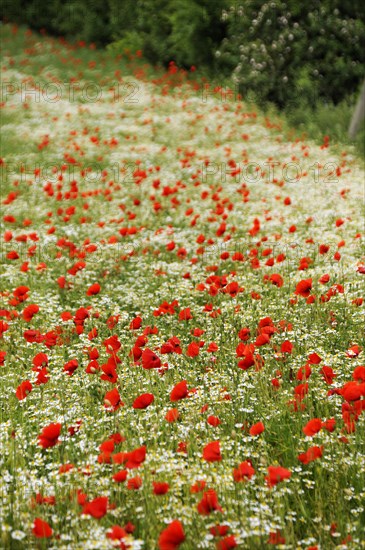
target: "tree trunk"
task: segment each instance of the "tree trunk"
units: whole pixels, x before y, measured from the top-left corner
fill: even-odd
[[[354,139],[359,129],[361,123],[365,117],[365,79],[361,90],[351,122],[348,132],[350,139]]]

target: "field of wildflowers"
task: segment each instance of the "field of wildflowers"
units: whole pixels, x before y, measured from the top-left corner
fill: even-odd
[[[234,92],[201,82],[172,64],[165,74],[155,74],[135,55],[117,58],[81,43],[73,45],[6,24],[1,28],[3,48],[1,105],[3,132],[1,159],[2,181],[0,311],[1,425],[1,548],[194,550],[199,549],[365,549],[365,416],[364,305],[365,251],[364,169],[349,150],[334,154],[328,135],[321,146],[283,136],[280,124],[247,107]]]

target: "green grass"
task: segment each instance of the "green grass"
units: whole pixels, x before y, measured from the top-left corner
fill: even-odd
[[[364,160],[365,156],[365,121],[363,121],[354,139],[350,139],[348,135],[348,131],[355,108],[358,97],[353,95],[346,100],[337,105],[329,104],[318,104],[314,110],[304,106],[300,106],[292,111],[285,111],[283,114],[291,128],[295,129],[297,133],[305,136],[309,139],[314,139],[318,143],[323,142],[324,135],[329,135],[331,144],[337,146],[337,149],[347,147],[354,148],[357,155],[360,159]]]

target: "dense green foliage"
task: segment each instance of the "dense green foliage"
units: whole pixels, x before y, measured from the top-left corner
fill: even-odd
[[[313,106],[321,99],[337,103],[350,93],[356,91],[364,75],[363,65],[365,46],[365,29],[363,4],[358,2],[324,1],[310,0],[306,2],[288,1],[263,2],[256,0],[246,0],[234,5],[224,15],[228,25],[227,36],[223,41],[220,51],[220,60],[223,67],[230,65],[235,79],[239,84],[243,93],[253,89],[262,101],[271,101],[281,106],[305,102]]]
[[[87,42],[95,42],[100,45],[110,42],[110,18],[109,9],[106,8],[104,0],[70,0],[66,1],[58,0],[51,0],[48,2],[40,2],[37,0],[1,0],[3,19],[20,23],[24,23],[37,30],[44,30],[51,34],[62,35],[69,39],[83,40]]]
[[[136,49],[141,49],[148,60],[153,63],[160,63],[167,65],[172,59],[180,66],[188,68],[193,65],[213,67],[215,63],[215,52],[225,35],[225,24],[222,20],[222,9],[228,6],[227,0],[219,0],[213,3],[209,0],[126,0],[121,8],[119,0],[109,0],[111,19],[111,34],[115,41],[115,47],[121,50],[125,48]]]

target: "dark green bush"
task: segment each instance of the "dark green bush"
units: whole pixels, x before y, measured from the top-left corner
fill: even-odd
[[[350,92],[355,92],[364,76],[365,27],[363,3],[356,0],[352,2],[337,0],[309,0],[302,2],[295,0],[275,0],[268,2],[257,0],[246,0],[236,3],[223,15],[228,24],[227,37],[223,40],[218,56],[220,67],[231,67],[234,78],[239,85],[243,94],[252,89],[260,100],[273,102],[282,107],[303,102],[313,106],[320,100],[339,102]]]
[[[112,35],[115,41],[115,47],[123,48],[127,45],[131,50],[137,44],[143,51],[145,58],[154,64],[159,63],[166,65],[173,59],[180,67],[188,68],[193,65],[211,67],[215,64],[215,52],[225,35],[225,24],[222,19],[222,12],[228,5],[228,0],[136,0],[132,1],[126,0],[121,8],[119,0],[110,0]]]
[[[172,26],[172,30],[169,39],[169,45],[171,50],[174,54],[174,60],[181,66],[189,66],[193,65],[204,66],[213,66],[215,61],[215,52],[225,35],[225,24],[222,19],[223,8],[228,4],[223,1],[199,0],[172,0],[171,5],[171,14],[169,18]]]
[[[43,29],[52,34],[61,35],[73,40],[82,40],[88,42],[94,42],[100,45],[105,44],[111,40],[109,18],[109,10],[105,8],[105,2],[102,0],[73,0],[69,1],[55,0],[51,0],[47,2],[42,2],[39,0],[1,0],[1,9],[2,17],[7,20],[18,23],[25,23],[35,30],[39,30]]]

